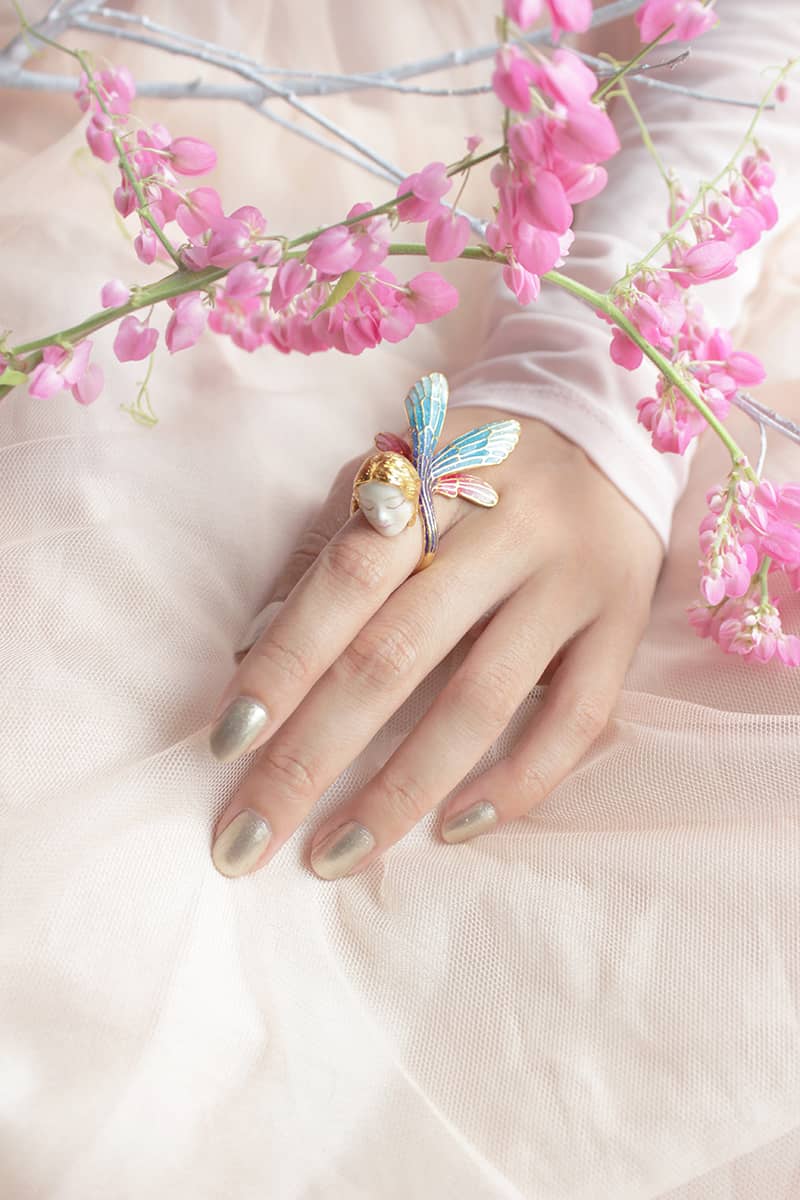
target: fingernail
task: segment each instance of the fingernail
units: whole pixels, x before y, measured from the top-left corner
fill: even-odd
[[[452,816],[444,822],[441,831],[443,839],[450,843],[462,842],[486,831],[498,823],[498,815],[493,805],[487,801],[479,801],[466,809]]]
[[[322,878],[329,880],[338,878],[346,874],[366,856],[376,845],[375,839],[368,829],[356,822],[351,821],[335,830],[311,850],[311,865],[316,874]]]
[[[212,859],[217,871],[228,877],[236,877],[247,873],[256,863],[271,839],[272,831],[268,822],[261,815],[250,809],[241,811],[219,834],[212,845]]]
[[[266,707],[258,701],[246,696],[237,696],[226,708],[210,732],[210,748],[215,757],[222,761],[230,761],[246,751],[266,726],[269,716]]]

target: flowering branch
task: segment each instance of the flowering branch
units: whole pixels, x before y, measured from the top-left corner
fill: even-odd
[[[735,271],[735,259],[776,222],[769,155],[752,141],[755,125],[775,94],[780,98],[790,64],[778,73],[730,162],[689,201],[657,153],[630,87],[647,69],[652,49],[677,39],[691,40],[717,23],[712,0],[649,0],[611,4],[592,12],[590,0],[505,0],[497,26],[499,44],[362,76],[333,76],[266,68],[249,58],[89,0],[54,5],[35,35],[49,43],[53,21],[146,44],[221,67],[247,81],[237,96],[273,120],[265,102],[279,99],[325,130],[335,143],[308,129],[301,133],[396,183],[396,195],[380,203],[357,202],[341,220],[293,237],[267,232],[266,218],[251,204],[226,214],[214,188],[184,186],[180,177],[204,175],[216,162],[215,150],[195,137],[173,137],[163,125],[135,129],[129,118],[136,87],[126,69],[95,71],[86,51],[67,51],[83,70],[76,97],[90,117],[86,137],[93,154],[120,167],[121,180],[113,199],[120,217],[136,216],[142,228],[133,245],[141,262],[169,261],[177,268],[157,282],[132,288],[112,279],[101,289],[102,310],[55,334],[0,348],[0,397],[25,382],[31,396],[44,398],[68,388],[80,403],[92,403],[102,388],[102,371],[89,361],[92,334],[114,324],[114,353],[120,361],[149,361],[130,414],[152,425],[149,386],[160,330],[150,322],[161,305],[171,312],[163,338],[170,354],[193,347],[206,325],[248,351],[267,344],[279,352],[315,353],[333,348],[351,354],[408,337],[415,325],[435,320],[456,306],[458,292],[435,272],[425,271],[404,282],[388,270],[389,259],[423,255],[433,263],[462,258],[495,263],[521,305],[535,301],[543,282],[567,291],[612,326],[611,358],[627,369],[647,358],[657,369],[656,396],[640,400],[637,414],[660,452],[680,453],[709,426],[730,452],[732,464],[726,483],[708,493],[709,511],[700,526],[703,601],[688,611],[695,629],[727,650],[764,662],[775,654],[787,665],[800,665],[800,637],[782,632],[777,602],[769,599],[768,575],[782,569],[800,591],[800,483],[777,488],[761,478],[767,425],[800,440],[800,430],[741,392],[765,377],[760,362],[707,322],[690,289]],[[403,82],[449,65],[479,61],[494,54],[490,88],[502,105],[502,144],[478,153],[479,138],[468,137],[466,154],[449,165],[436,161],[409,175],[297,97],[374,87],[436,95],[481,91],[488,87],[433,89]],[[656,245],[604,294],[558,271],[569,253],[575,205],[600,193],[608,178],[603,163],[618,152],[619,140],[604,105],[615,94],[624,98],[670,192],[669,228]],[[604,62],[601,79],[578,54],[559,48],[549,55],[538,49],[547,32],[529,30],[544,3],[550,13],[554,38],[635,10],[643,47],[628,63]],[[489,161],[498,201],[488,222],[457,208],[472,169]],[[733,402],[759,422],[763,447],[755,472],[723,422]],[[425,225],[424,242],[392,239],[404,222]],[[16,42],[11,58],[18,73],[25,56]],[[445,199],[457,176],[461,181],[454,201]],[[656,267],[653,260],[666,248],[669,261]],[[667,65],[687,57],[683,49]]]

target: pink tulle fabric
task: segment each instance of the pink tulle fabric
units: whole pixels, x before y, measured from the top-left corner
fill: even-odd
[[[795,1200],[800,1183],[798,1014],[800,674],[773,662],[758,668],[697,638],[682,611],[696,597],[698,530],[706,489],[726,471],[726,451],[704,437],[688,469],[651,615],[607,730],[538,812],[459,847],[440,842],[433,813],[364,873],[326,885],[301,860],[314,828],[379,767],[418,720],[464,654],[459,646],[369,743],[266,870],[232,882],[210,863],[210,831],[249,763],[218,764],[207,750],[207,720],[233,668],[233,648],[343,460],[368,450],[375,430],[402,429],[402,396],[424,371],[464,372],[491,319],[485,266],[454,262],[442,270],[462,291],[461,307],[404,342],[356,357],[247,354],[208,333],[188,352],[159,358],[150,387],[160,424],[148,431],[124,415],[146,364],[114,362],[110,337],[96,336],[93,357],[107,372],[103,397],[83,408],[67,391],[45,400],[14,393],[0,405],[0,563],[3,748],[0,769],[0,1192],[17,1200],[220,1200],[434,1200]],[[4,92],[0,128],[0,249],[4,280],[0,324],[31,338],[98,307],[103,283],[147,278],[113,222],[110,177],[86,155],[80,116],[70,98]],[[309,5],[134,2],[137,12],[276,64],[358,72],[491,40],[493,7],[482,0],[435,5],[321,0]],[[221,149],[215,180],[229,205],[258,203],[275,229],[298,232],[338,217],[356,200],[392,194],[244,107],[181,101],[166,111],[171,126]],[[446,102],[359,92],[329,108],[409,173],[461,150],[465,131],[491,139],[496,109],[485,97]],[[737,329],[737,344],[763,356],[771,377],[760,398],[800,420],[796,319],[800,295],[800,226],[784,224],[770,242]],[[197,63],[106,43],[98,47],[141,79],[197,77]],[[548,691],[537,685],[483,762],[505,753]],[[770,478],[798,479],[798,447],[770,436]],[[759,433],[740,413],[731,425],[755,463]],[[800,631],[798,596],[786,597],[785,625]],[[164,102],[143,101],[145,119],[164,119]],[[660,186],[645,158],[641,188]]]

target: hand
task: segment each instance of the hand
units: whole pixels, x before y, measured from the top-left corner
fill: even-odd
[[[501,495],[497,507],[485,509],[460,499],[434,497],[441,541],[432,564],[412,576],[422,545],[419,520],[394,537],[382,537],[359,512],[348,517],[352,479],[368,451],[342,468],[316,524],[304,537],[276,584],[274,599],[288,598],[243,659],[217,707],[210,747],[225,761],[261,747],[248,774],[219,820],[211,856],[220,873],[236,877],[265,865],[308,815],[316,801],[427,675],[469,631],[474,643],[423,719],[374,777],[315,833],[309,865],[327,880],[361,869],[395,843],[452,790],[500,735],[523,700],[551,663],[547,695],[509,758],[497,763],[449,800],[441,831],[445,841],[457,842],[529,813],[566,776],[606,725],[646,621],[663,554],[661,542],[649,523],[574,443],[534,418],[519,418],[522,430],[518,445],[503,463],[480,471]],[[492,408],[465,407],[449,409],[440,446],[465,430],[506,415]]]

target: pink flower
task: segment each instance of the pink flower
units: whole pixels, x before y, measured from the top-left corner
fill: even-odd
[[[717,24],[718,18],[711,7],[704,5],[703,0],[646,0],[636,14],[636,22],[639,28],[641,41],[647,43],[655,39],[672,24],[673,28],[662,39],[662,45],[674,40],[689,41],[700,35]]]
[[[165,339],[168,350],[172,353],[191,347],[198,341],[207,323],[208,312],[203,302],[203,295],[199,291],[180,296],[174,304],[174,310],[166,328]]]
[[[34,398],[46,399],[63,389],[73,387],[79,383],[87,371],[92,342],[88,339],[83,339],[70,350],[57,346],[46,346],[42,353],[42,360],[31,373],[28,379],[29,394]]]
[[[112,279],[105,283],[101,291],[101,304],[103,308],[117,307],[126,304],[130,297],[130,290],[123,282],[118,279]]]
[[[504,45],[497,50],[495,58],[495,68],[491,80],[491,85],[497,97],[505,107],[521,113],[529,112],[531,105],[530,86],[535,77],[536,72],[534,66],[514,45]]]
[[[617,327],[613,331],[610,349],[610,356],[613,362],[627,370],[634,370],[640,366],[643,359],[643,351],[621,328]]]
[[[560,48],[554,51],[551,58],[536,66],[534,80],[539,89],[552,99],[568,108],[575,107],[589,102],[598,85],[597,77],[574,52]]]
[[[442,205],[439,212],[428,222],[425,239],[426,249],[430,260],[436,262],[448,261],[458,257],[465,247],[469,239],[471,231],[469,222],[466,217],[458,215]]]
[[[700,283],[729,276],[736,271],[736,251],[730,244],[721,240],[701,241],[685,251],[678,247],[674,249],[670,264],[676,281],[683,287],[688,287],[695,283]]]
[[[73,396],[81,405],[89,405],[97,399],[103,387],[104,379],[102,368],[96,364],[89,364],[81,378],[70,388]]]
[[[412,312],[417,323],[428,323],[435,320],[449,312],[457,306],[459,297],[456,289],[435,272],[423,272],[412,278],[406,285],[408,296],[407,305]]]
[[[218,222],[225,220],[220,196],[215,189],[208,187],[201,187],[188,192],[183,198],[183,203],[176,208],[175,219],[182,230],[191,238],[199,237],[210,229]]]
[[[188,176],[204,174],[213,169],[217,161],[216,151],[207,143],[199,139],[191,137],[179,137],[171,142],[167,149],[173,169],[179,174]]]
[[[563,186],[555,174],[544,169],[536,171],[532,180],[522,182],[519,188],[517,199],[519,213],[524,220],[537,227],[561,235],[570,228],[573,218],[573,210],[566,198]]]
[[[214,221],[212,233],[208,243],[208,263],[221,267],[231,267],[255,254],[261,237],[266,229],[266,220],[255,206],[244,206],[231,213],[229,217]]]
[[[350,229],[343,225],[337,225],[322,232],[311,242],[306,252],[305,261],[317,270],[329,275],[335,276],[353,268],[361,256],[361,252]]]
[[[371,271],[383,263],[388,254],[390,239],[390,226],[387,216],[378,215],[350,226],[355,243],[360,253],[352,269],[363,271]],[[353,205],[347,214],[348,220],[370,211],[373,205],[367,201]]]
[[[282,312],[296,296],[305,290],[311,282],[313,272],[311,267],[296,259],[288,259],[278,266],[273,278],[270,292],[269,305],[274,312]]]
[[[552,134],[552,144],[554,149],[565,158],[573,162],[592,164],[605,161],[618,152],[620,146],[616,131],[604,108],[594,103],[586,103],[569,109],[563,121],[555,123]]]
[[[447,175],[446,165],[442,162],[432,162],[418,172],[411,175],[400,184],[397,191],[398,196],[412,191],[412,196],[398,204],[396,211],[401,220],[410,222],[427,221],[439,210],[441,198],[452,188],[452,181]]]
[[[103,96],[105,104],[112,113],[119,115],[127,115],[136,93],[135,83],[131,74],[127,67],[122,67],[101,71],[96,78],[96,83]],[[98,99],[89,92],[87,73],[82,71],[79,78],[79,85],[74,95],[82,111],[87,112],[90,106],[96,114],[102,112]]]
[[[503,268],[503,279],[509,289],[517,298],[520,304],[527,305],[538,297],[540,290],[540,281],[539,277],[526,270],[519,263],[513,260]]]
[[[592,18],[592,5],[591,0],[545,0],[551,15],[553,39],[557,39],[563,31],[585,32],[590,26]]]
[[[158,340],[158,331],[141,322],[134,315],[129,315],[120,322],[113,344],[113,350],[119,362],[142,360],[150,355],[154,350]]]
[[[511,20],[522,30],[530,28],[538,18],[541,12],[541,0],[504,0],[503,9],[506,16]]]
[[[92,117],[86,128],[86,140],[93,154],[102,160],[108,162],[114,161],[118,157],[113,137],[111,119],[101,112]]]

